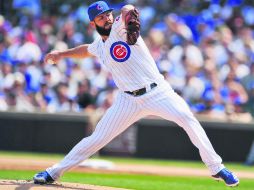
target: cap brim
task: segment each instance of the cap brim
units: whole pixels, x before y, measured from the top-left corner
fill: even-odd
[[[111,8],[109,9],[104,11],[96,15],[93,20],[98,16],[104,13],[109,11],[113,11],[115,9]]]

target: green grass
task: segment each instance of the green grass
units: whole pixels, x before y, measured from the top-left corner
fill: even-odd
[[[203,162],[199,161],[178,160],[171,160],[153,159],[135,158],[121,158],[111,157],[107,157],[103,156],[105,157],[99,157],[116,163],[120,163],[139,164],[149,165],[166,166],[182,167],[195,168],[206,168],[206,167]],[[228,162],[223,163],[229,168],[234,169],[246,171],[254,172],[254,168],[252,167],[246,166],[242,164],[244,163]]]
[[[170,190],[168,189],[177,190],[224,190],[229,188],[225,187],[224,183],[222,182],[219,183],[207,177],[181,177],[161,176],[145,175],[123,174],[101,174],[87,173],[67,172],[61,179],[61,181],[66,182],[71,182],[91,184],[98,185],[116,187],[124,188],[128,189],[147,190]],[[18,179],[31,180],[31,177],[37,172],[33,171],[18,171],[0,170],[0,179]],[[252,180],[242,179],[240,185],[236,190],[252,190],[254,186],[254,181]]]
[[[226,187],[223,182],[218,183],[213,180],[209,177],[186,177],[164,176],[147,175],[129,174],[104,174],[87,173],[71,172],[67,172],[61,179],[61,181],[66,182],[73,182],[90,184],[106,186],[117,187],[129,189],[146,190],[169,190],[167,189],[176,190],[218,190],[231,189]],[[205,168],[204,164],[200,161],[186,161],[164,160],[149,159],[129,158],[97,157],[93,158],[99,158],[111,161],[115,163],[138,164],[166,166],[197,168]],[[0,157],[13,157],[17,158],[38,159],[50,159],[59,160],[63,158],[64,154],[51,154],[41,153],[0,151]],[[31,180],[32,176],[38,171],[22,171],[0,170],[0,179],[18,179]],[[254,172],[253,167],[247,167],[242,165],[242,163],[225,163],[227,167],[233,170],[245,171]],[[236,189],[241,190],[252,190],[254,186],[254,179],[241,179],[241,185]]]

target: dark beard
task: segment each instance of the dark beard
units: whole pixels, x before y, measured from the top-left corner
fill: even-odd
[[[96,24],[95,23],[96,29],[96,31],[102,36],[109,36],[111,31],[111,27],[108,29],[103,28],[105,27],[101,27]]]

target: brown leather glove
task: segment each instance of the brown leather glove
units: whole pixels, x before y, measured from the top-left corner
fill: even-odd
[[[128,12],[125,17],[125,25],[127,32],[127,43],[130,45],[134,45],[137,41],[138,38],[140,34],[140,28],[139,11],[138,13],[137,9],[133,9]]]

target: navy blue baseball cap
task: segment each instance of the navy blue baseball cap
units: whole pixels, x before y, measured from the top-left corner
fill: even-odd
[[[102,1],[98,1],[96,2],[91,4],[88,8],[88,13],[90,21],[93,21],[95,17],[103,13],[108,11],[112,11],[113,9],[114,8],[109,8],[108,4],[106,2]]]

